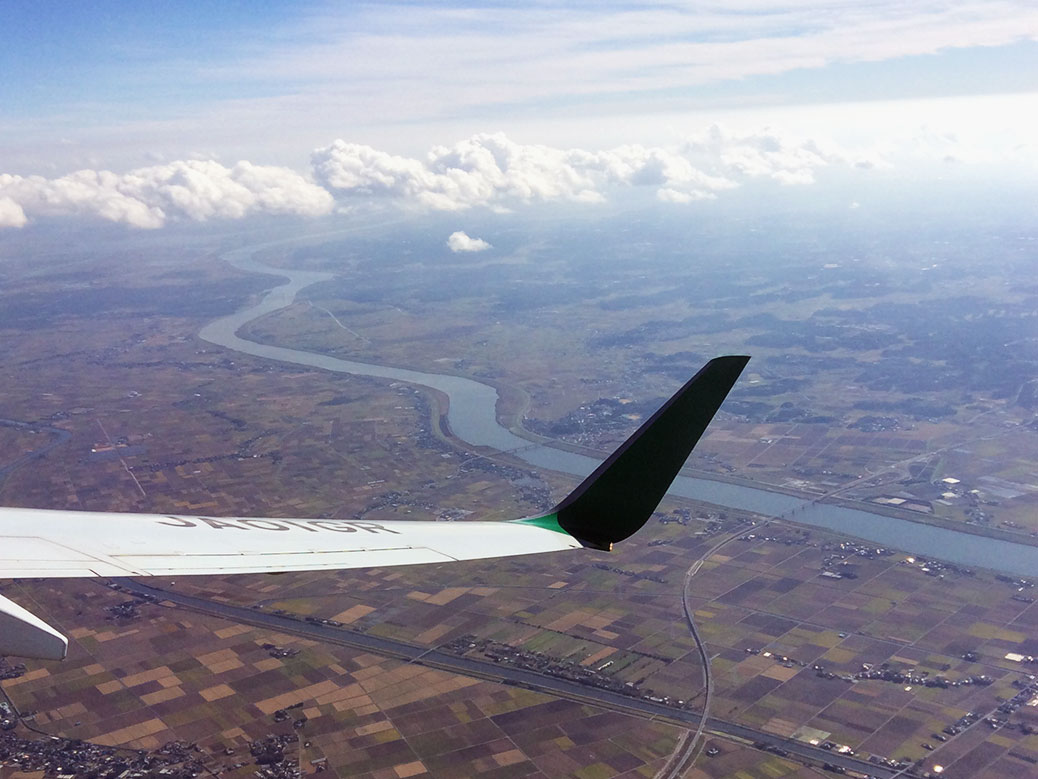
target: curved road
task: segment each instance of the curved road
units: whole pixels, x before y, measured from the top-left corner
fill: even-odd
[[[704,691],[704,700],[699,722],[695,731],[689,731],[682,737],[664,768],[656,775],[655,779],[680,779],[694,764],[705,743],[701,737],[710,719],[710,705],[713,688],[713,679],[709,655],[704,642],[695,623],[694,611],[689,599],[689,592],[692,579],[708,559],[730,542],[744,534],[740,530],[727,536],[711,548],[690,566],[686,572],[683,582],[682,595],[682,605],[691,636],[695,643],[700,659],[703,677]]]

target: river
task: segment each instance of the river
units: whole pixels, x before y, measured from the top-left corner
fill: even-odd
[[[198,335],[209,343],[254,356],[342,373],[400,381],[436,389],[449,397],[448,424],[453,435],[471,445],[509,452],[533,466],[583,477],[591,472],[601,461],[524,439],[498,424],[496,413],[498,395],[495,388],[467,378],[357,362],[289,348],[255,343],[236,335],[244,324],[290,305],[301,290],[313,284],[333,278],[332,273],[274,268],[252,258],[257,246],[227,251],[222,258],[243,271],[280,276],[288,281],[270,290],[257,304],[207,324]],[[971,567],[983,567],[1023,576],[1038,576],[1038,547],[990,538],[835,505],[813,502],[767,489],[679,475],[671,489],[671,494],[703,501],[725,508],[746,510],[772,517],[787,516],[802,524],[825,528],[883,546]]]

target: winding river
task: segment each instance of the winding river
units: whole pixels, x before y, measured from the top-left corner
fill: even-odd
[[[357,362],[289,348],[261,344],[238,337],[237,333],[244,324],[290,305],[301,290],[313,284],[333,278],[333,273],[291,270],[271,267],[252,258],[258,247],[254,246],[227,251],[222,258],[240,270],[286,278],[286,282],[270,290],[257,304],[207,324],[200,332],[201,339],[222,347],[258,357],[343,373],[405,382],[437,389],[449,397],[448,421],[452,434],[470,445],[508,451],[533,466],[584,477],[600,463],[596,459],[538,444],[517,436],[499,424],[496,417],[497,391],[493,387],[465,378]],[[679,475],[669,492],[724,507],[789,518],[799,523],[825,528],[889,547],[968,566],[984,567],[1024,576],[1038,576],[1038,547],[975,535],[830,504],[816,503],[766,489]]]

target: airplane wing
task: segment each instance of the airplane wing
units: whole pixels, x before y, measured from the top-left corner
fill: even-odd
[[[648,520],[750,358],[731,356],[712,359],[575,490],[547,515],[508,522],[441,522],[282,518],[237,518],[0,508],[0,578],[43,578],[187,575],[325,570],[448,562],[540,553],[583,547],[605,549],[635,532]],[[62,660],[68,643],[61,634],[13,602],[0,595],[0,654]]]

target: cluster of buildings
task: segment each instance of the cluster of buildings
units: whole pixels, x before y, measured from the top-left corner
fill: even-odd
[[[943,578],[946,573],[953,573],[964,576],[974,576],[975,572],[969,568],[945,561],[913,555],[905,558],[899,564],[914,566],[927,576]]]
[[[803,661],[784,655],[775,654],[767,650],[763,650],[758,648],[746,648],[746,653],[752,655],[758,655],[766,658],[770,658],[787,668],[791,668],[795,666],[806,667],[807,663]]]
[[[740,541],[782,544],[786,546],[805,546],[819,549],[827,553],[822,561],[820,576],[824,578],[837,579],[855,579],[858,575],[853,562],[854,558],[871,560],[892,555],[893,551],[884,547],[878,547],[854,541],[826,542],[821,544],[811,541],[807,535],[788,534],[775,536],[750,533],[739,537]]]
[[[69,740],[53,737],[31,740],[19,738],[11,731],[0,733],[0,764],[14,766],[22,772],[44,772],[46,776],[67,778],[90,776],[100,779],[139,779],[159,777],[166,779],[194,779],[206,770],[202,763],[203,756],[197,745],[180,742],[171,742],[154,751],[119,749],[76,740]]]
[[[987,717],[985,721],[991,728],[1015,728],[1027,735],[1038,733],[1038,679],[1032,675],[1025,680],[1021,679],[1014,680],[1013,685],[1019,691],[1010,699],[1002,703],[993,714]],[[1010,722],[1010,716],[1019,712],[1023,715],[1021,722]]]
[[[20,663],[11,665],[5,657],[0,657],[0,680],[4,680],[17,678],[23,675],[26,671],[26,666]]]
[[[286,750],[290,745],[298,742],[299,738],[294,732],[283,734],[271,734],[262,739],[253,740],[250,744],[250,754],[260,768],[254,775],[262,779],[298,779],[300,773],[297,761],[286,758]]]
[[[267,651],[270,656],[274,658],[281,659],[292,657],[299,654],[301,650],[294,648],[287,648],[268,643],[265,643],[261,645],[263,649]],[[332,621],[328,621],[330,625]],[[340,625],[342,623],[336,623]]]
[[[853,680],[880,680],[901,685],[920,686],[935,688],[952,688],[971,685],[984,686],[992,684],[994,680],[986,675],[972,675],[959,680],[953,680],[941,675],[930,676],[928,671],[916,672],[891,668],[888,663],[883,663],[877,666],[866,662],[860,671],[853,675]]]

